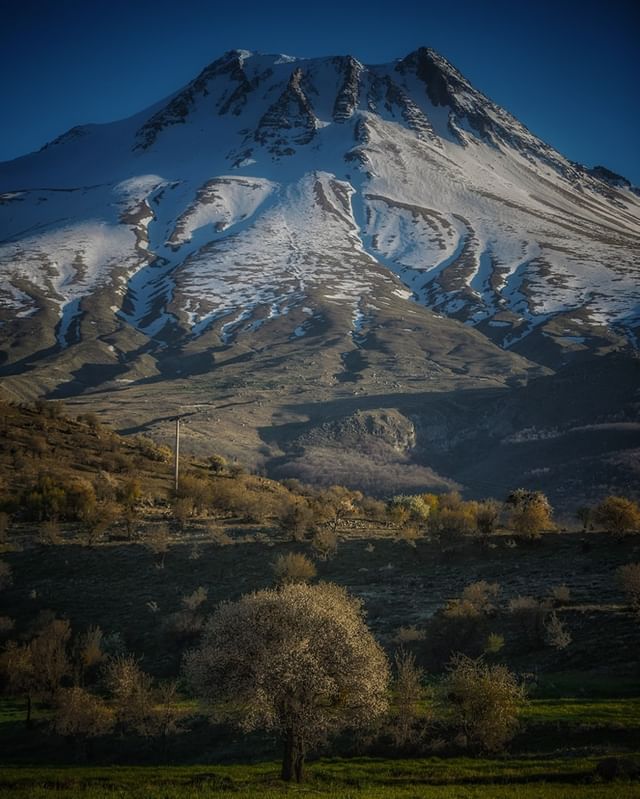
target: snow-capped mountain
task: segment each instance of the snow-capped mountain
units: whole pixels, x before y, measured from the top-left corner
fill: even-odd
[[[156,342],[193,339],[212,332],[225,345],[257,332],[278,316],[290,315],[293,336],[304,337],[331,304],[348,309],[353,335],[364,337],[375,322],[376,305],[390,292],[478,328],[501,347],[527,353],[526,339],[541,331],[557,349],[579,350],[615,332],[634,341],[640,319],[637,251],[640,233],[640,200],[623,180],[613,181],[603,168],[589,171],[566,160],[475,89],[445,59],[427,48],[389,65],[365,66],[350,56],[304,60],[232,50],[210,65],[189,86],[143,113],[118,123],[77,127],[33,154],[0,166],[0,302],[5,331],[20,337],[21,322],[49,309],[45,343],[62,349],[90,334],[88,322],[102,329],[125,323]]]
[[[584,391],[579,364],[616,351],[635,356],[640,315],[640,197],[628,181],[603,167],[588,169],[567,160],[477,90],[443,57],[424,47],[391,64],[366,66],[352,57],[302,59],[234,50],[206,67],[187,87],[127,120],[75,128],[33,154],[0,165],[0,377],[15,396],[86,394],[125,430],[152,430],[162,436],[175,407],[195,409],[190,433],[209,449],[212,429],[225,432],[217,448],[266,466],[316,457],[317,473],[336,474],[332,448],[342,441],[368,440],[369,464],[381,457],[386,481],[389,459],[399,458],[412,486],[437,483],[435,454],[483,436],[475,461],[511,450],[495,448],[498,440],[529,441],[542,424],[538,407],[527,415],[522,392],[495,417],[493,393],[568,367],[577,397]],[[553,423],[553,438],[564,424],[583,430],[594,420],[632,420],[619,409],[634,406],[633,380],[610,407],[609,400]],[[446,457],[437,466],[453,479],[462,474]],[[429,397],[460,390],[453,405]],[[344,461],[348,479],[360,468],[355,461]],[[600,371],[611,376],[625,371],[615,363]],[[520,454],[504,466],[509,478]],[[531,396],[545,396],[541,384]]]

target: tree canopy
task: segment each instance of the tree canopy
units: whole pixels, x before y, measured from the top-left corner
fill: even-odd
[[[308,749],[342,728],[364,724],[386,710],[389,672],[386,656],[366,626],[360,601],[349,596],[344,589],[331,584],[309,585],[299,583],[284,586],[278,590],[263,590],[244,596],[240,600],[221,604],[207,625],[201,647],[188,653],[185,658],[185,673],[196,693],[211,704],[215,716],[233,720],[246,732],[260,728],[278,732],[284,742],[282,778],[302,780],[305,755]]]

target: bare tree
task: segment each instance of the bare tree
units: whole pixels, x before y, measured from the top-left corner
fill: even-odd
[[[100,626],[90,626],[85,632],[76,637],[73,648],[73,657],[75,673],[75,680],[76,684],[82,686],[88,673],[103,661],[105,657],[103,650],[103,634]]]
[[[148,735],[153,712],[154,702],[152,690],[152,678],[140,668],[138,659],[132,655],[118,655],[108,660],[104,669],[105,683],[112,696],[116,720],[121,729],[135,732],[142,735]]]
[[[165,752],[168,737],[183,732],[181,721],[185,715],[180,707],[176,681],[172,681],[156,686],[152,677],[141,669],[138,659],[131,654],[115,656],[109,659],[104,670],[105,683],[111,695],[115,722],[122,731],[160,740],[162,751]]]
[[[396,747],[402,748],[416,742],[420,734],[417,728],[417,722],[420,716],[421,704],[425,694],[422,683],[424,672],[416,663],[414,654],[402,647],[395,653],[395,678],[393,684],[393,703],[390,716],[389,731]]]
[[[284,741],[282,778],[286,781],[303,779],[305,756],[308,748],[322,742],[326,736],[349,726],[357,727],[382,714],[387,708],[386,690],[389,674],[386,657],[364,623],[360,601],[351,597],[340,587],[329,584],[316,585],[292,584],[277,590],[263,590],[220,605],[207,626],[201,647],[186,654],[184,664],[185,675],[195,692],[211,705],[214,717],[232,719],[246,732],[259,728],[277,731]]]
[[[26,715],[26,725],[30,726],[33,699],[40,697],[50,702],[55,698],[61,687],[63,679],[71,673],[71,665],[68,655],[67,648],[71,632],[69,622],[53,618],[29,643],[19,644],[13,641],[8,642],[0,658],[0,669],[4,674],[9,690],[25,697],[27,702]]]
[[[8,691],[12,694],[22,696],[26,699],[26,713],[25,722],[27,727],[31,727],[33,698],[37,693],[37,682],[31,649],[27,643],[21,645],[14,641],[9,641],[0,657],[0,671],[4,676]]]
[[[71,663],[68,652],[68,646],[71,635],[71,627],[68,621],[54,618],[33,638],[30,644],[31,653],[38,687],[42,695],[48,700],[53,699],[58,691],[64,678],[69,676],[71,672]]]

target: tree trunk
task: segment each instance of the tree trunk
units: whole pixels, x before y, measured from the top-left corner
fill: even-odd
[[[299,783],[303,782],[304,778],[305,753],[304,744],[301,739],[297,739],[297,744],[295,754],[295,760],[294,765],[296,782]]]
[[[28,729],[32,726],[32,702],[31,695],[27,693],[27,706],[26,725]]]
[[[281,775],[282,780],[288,782],[292,780],[294,772],[295,757],[294,744],[294,738],[293,731],[287,731],[284,743],[283,757]]]

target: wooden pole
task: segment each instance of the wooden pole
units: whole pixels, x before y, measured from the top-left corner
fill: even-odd
[[[175,491],[177,495],[179,484],[179,458],[180,436],[180,417],[176,417],[175,442]]]

